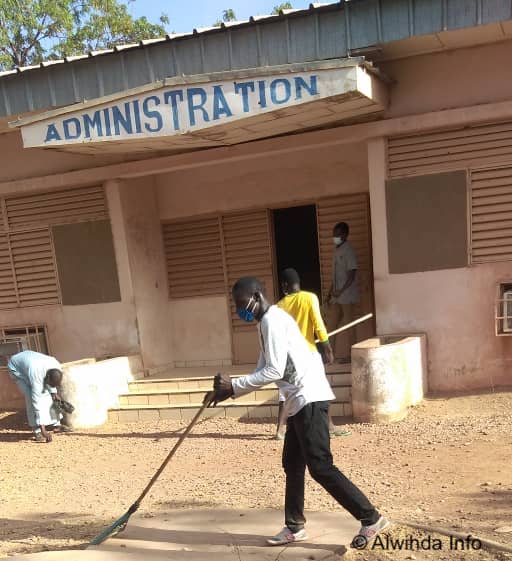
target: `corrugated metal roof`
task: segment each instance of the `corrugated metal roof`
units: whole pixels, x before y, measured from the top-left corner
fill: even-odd
[[[0,79],[4,76],[19,74],[28,71],[43,68],[57,64],[67,63],[103,55],[112,54],[123,51],[171,41],[178,38],[193,37],[204,33],[213,32],[217,32],[227,29],[231,29],[243,26],[264,20],[276,19],[290,14],[307,13],[329,5],[342,4],[348,0],[342,0],[339,2],[333,2],[311,3],[307,9],[288,9],[280,10],[278,14],[273,14],[257,15],[251,16],[249,20],[241,20],[226,22],[222,22],[220,26],[215,26],[195,28],[189,33],[167,34],[163,37],[145,40],[135,43],[117,45],[112,48],[94,51],[89,51],[81,55],[76,55],[52,60],[44,61],[37,65],[18,67],[11,70],[0,72]]]
[[[253,16],[248,21],[224,23],[216,28],[194,29],[191,33],[172,35],[85,54],[0,73],[0,116],[12,116],[63,106],[120,92],[170,77],[211,73],[347,57],[364,49],[416,36],[440,33],[510,19],[512,11],[512,0],[381,0],[341,0],[333,3],[314,3],[304,10],[284,10],[277,15]]]

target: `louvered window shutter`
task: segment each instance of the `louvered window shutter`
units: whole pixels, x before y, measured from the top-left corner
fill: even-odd
[[[173,298],[184,298],[205,295],[225,294],[225,285],[219,217],[213,217],[163,224],[162,229],[167,269],[169,296]]]
[[[9,195],[0,201],[3,210],[0,216],[0,308],[11,308],[55,304],[60,303],[60,296],[51,231],[51,225],[109,219],[105,195],[102,186],[89,186],[75,189],[63,189],[51,192],[17,195]]]
[[[75,221],[99,220],[108,218],[107,208],[103,186],[96,186],[27,195],[13,196],[7,197],[5,203],[9,229],[16,229],[55,224],[62,224]]]
[[[253,276],[262,281],[271,300],[273,299],[273,271],[272,246],[270,232],[269,211],[265,210],[252,211],[224,216],[222,220],[228,287],[229,292],[238,279],[245,276]],[[254,326],[242,321],[238,317],[230,294],[228,294],[231,305],[231,312],[233,331],[254,330]]]
[[[22,232],[10,234],[10,242],[20,306],[27,306],[59,303],[59,295],[53,251],[49,229],[26,232]]]
[[[512,123],[496,123],[475,126],[462,129],[438,131],[426,134],[389,138],[387,147],[388,155],[388,177],[393,178],[408,175],[419,175],[447,170],[453,170],[502,162],[506,162],[512,160]]]
[[[472,170],[470,176],[471,193],[470,197],[471,209],[471,263],[477,263],[512,260],[512,166],[492,169]]]
[[[13,271],[11,256],[9,247],[7,234],[0,232],[0,308],[12,308],[17,306],[17,297]]]

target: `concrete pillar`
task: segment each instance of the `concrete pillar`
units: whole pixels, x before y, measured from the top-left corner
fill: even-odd
[[[379,292],[380,285],[385,281],[389,274],[386,205],[385,185],[386,179],[386,143],[384,138],[369,139],[368,146],[368,161],[370,204],[372,231],[372,241],[374,284],[377,333],[382,332],[382,322],[379,318],[382,302],[382,298]]]
[[[134,299],[133,286],[130,267],[128,251],[126,228],[123,213],[120,190],[121,186],[121,182],[117,180],[106,181],[104,187],[108,206],[113,238],[120,287],[121,301],[128,303],[134,303]]]
[[[142,177],[123,181],[121,186],[120,195],[127,247],[141,352],[145,369],[169,364],[173,361],[169,319],[169,305],[166,269],[156,191],[156,185],[153,177]]]

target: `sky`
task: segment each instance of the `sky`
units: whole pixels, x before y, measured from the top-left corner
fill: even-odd
[[[162,12],[168,15],[170,19],[168,32],[184,33],[200,27],[208,27],[218,20],[222,19],[222,13],[224,9],[233,9],[238,20],[246,20],[252,15],[270,14],[274,6],[281,4],[283,0],[158,0],[135,0],[130,7],[130,11],[134,17],[146,16],[151,22],[156,22]],[[293,8],[307,8],[312,0],[290,0]]]

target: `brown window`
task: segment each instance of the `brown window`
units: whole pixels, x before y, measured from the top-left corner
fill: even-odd
[[[52,225],[103,219],[108,218],[107,208],[103,188],[95,186],[75,189],[63,189],[50,192],[19,195],[9,195],[0,200],[0,308],[10,308],[54,304],[60,303],[61,299],[51,229]]]
[[[220,226],[220,218],[212,217],[172,223],[163,223],[162,228],[167,269],[169,294],[170,298],[182,298],[206,295],[225,294],[225,287]]]
[[[471,225],[471,263],[479,263],[497,261],[512,260],[512,166],[481,170],[472,170],[470,175],[471,181],[471,211],[470,215]]]
[[[78,305],[121,301],[121,297],[110,220],[96,220],[92,221],[52,226],[52,233],[63,305]]]
[[[463,267],[468,265],[467,230],[467,175],[465,171],[444,173],[390,180],[386,182],[386,199],[389,265],[389,273],[407,273]]]

